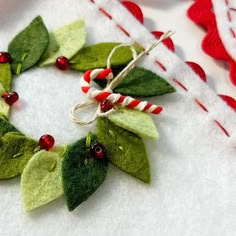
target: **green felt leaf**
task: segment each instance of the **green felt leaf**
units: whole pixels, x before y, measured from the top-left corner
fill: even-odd
[[[62,165],[62,172],[63,184],[64,192],[67,203],[68,208],[71,212],[73,210],[84,201],[86,201],[91,194],[95,192],[102,183],[106,177],[108,164],[107,159],[100,160],[96,160],[91,157],[90,154],[88,145],[86,145],[86,138],[83,138],[68,147],[68,148],[64,155]],[[92,143],[96,142],[96,138],[93,134],[90,141]]]
[[[63,195],[62,178],[61,168],[62,164],[62,156],[64,152],[65,148],[61,147],[55,150],[55,148],[51,151],[47,151],[43,150],[38,152],[39,153],[34,154],[24,169],[21,179],[21,188],[23,200],[24,208],[26,211],[30,211],[34,209],[38,208],[56,199]]]
[[[71,65],[70,67],[75,70],[81,71],[85,71],[90,69],[101,68],[106,67],[107,63],[107,59],[110,53],[114,47],[120,44],[121,43],[100,43],[87,47],[85,47],[78,52],[70,61]],[[111,66],[113,67],[117,67],[123,65],[125,65],[132,60],[132,53],[128,47],[123,47],[125,48],[119,48],[114,54],[111,60]],[[140,46],[135,46],[136,51],[139,53],[143,50]]]
[[[8,47],[8,50],[11,55],[12,59],[13,60],[11,64],[13,73],[17,74],[17,75],[35,65],[40,59],[42,55],[48,46],[49,38],[48,32],[45,26],[41,17],[37,16],[26,28],[17,35],[15,37],[10,43]]]
[[[7,118],[9,115],[10,107],[4,100],[1,96],[5,91],[6,93],[6,91],[0,82],[0,114],[5,115]]]
[[[159,76],[149,70],[143,68],[137,67],[136,67],[128,73],[125,77],[123,81],[114,89],[114,92],[123,94],[124,95],[128,95],[134,97],[149,97],[161,95],[168,93],[170,93],[175,92],[175,88],[173,87],[166,81]]]
[[[11,70],[10,64],[6,63],[7,64],[1,64],[0,62],[0,82],[2,85],[5,91],[11,91],[11,83],[12,79]]]
[[[137,135],[133,133],[123,129],[117,126],[106,118],[97,118],[97,126],[96,133],[99,141],[106,147],[107,153],[108,158],[111,162],[122,170],[128,173],[146,183],[150,183],[151,180],[149,163],[146,152],[144,143]]]
[[[77,20],[60,28],[51,33],[50,34],[50,40],[48,48],[45,53],[40,63],[40,66],[43,66],[55,63],[56,59],[61,56],[64,56],[70,59],[83,47],[86,41],[86,36],[85,25],[83,20]]]
[[[7,117],[1,114],[0,117],[0,138],[4,135],[9,132],[18,132],[18,130],[8,121]]]
[[[37,146],[38,148],[38,142],[24,136],[18,132],[8,132],[1,138],[0,143],[0,179],[9,179],[15,177],[19,175],[23,172],[24,168],[34,153],[36,148]]]
[[[159,136],[155,125],[150,115],[144,112],[141,112],[137,110],[133,109],[126,108],[116,107],[116,112],[112,113],[107,118],[118,126],[134,133],[141,137],[146,138],[157,139]]]

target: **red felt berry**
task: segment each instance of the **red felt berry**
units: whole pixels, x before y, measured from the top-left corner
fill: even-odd
[[[7,52],[0,52],[0,63],[11,63],[12,59],[10,54]]]
[[[95,159],[100,160],[105,158],[105,149],[103,145],[99,143],[95,143],[95,144],[91,146],[90,151],[91,156]]]
[[[63,56],[59,57],[58,57],[56,61],[56,67],[59,69],[64,71],[69,70],[70,66],[70,62],[69,62],[68,58],[67,58]]]
[[[104,113],[114,108],[114,105],[110,100],[107,99],[103,100],[100,104],[100,108],[103,113]]]
[[[48,151],[50,149],[54,146],[55,141],[53,137],[54,136],[48,135],[50,134],[46,134],[42,136],[39,140],[39,145],[41,149],[44,149]]]
[[[11,91],[13,92],[7,92],[1,95],[2,98],[4,98],[5,102],[9,105],[11,106],[12,105],[19,99],[19,96],[17,92]]]

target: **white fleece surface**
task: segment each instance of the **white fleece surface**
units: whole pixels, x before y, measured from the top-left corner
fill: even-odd
[[[175,94],[150,99],[150,101],[163,106],[164,110],[162,115],[153,117],[159,131],[161,139],[157,142],[146,141],[147,151],[150,158],[152,174],[152,185],[145,185],[110,165],[107,178],[97,192],[72,213],[68,212],[64,199],[62,198],[48,205],[29,214],[24,213],[22,209],[19,178],[11,181],[1,181],[0,186],[0,235],[32,235],[36,236],[63,235],[122,235],[201,236],[234,236],[236,231],[236,118],[234,111],[228,107],[179,58],[161,45],[142,61],[144,66],[162,75],[178,89]],[[142,26],[115,0],[95,0],[96,5],[89,0],[70,0],[61,2],[54,0],[7,0],[0,0],[0,50],[5,50],[11,38],[38,14],[42,16],[49,30],[54,29],[77,18],[85,18],[88,35],[87,44],[105,41],[139,42],[145,47],[155,41],[151,34]],[[12,110],[11,121],[22,131],[36,139],[46,132],[55,136],[57,143],[70,143],[82,137],[94,127],[80,127],[70,122],[68,114],[71,106],[86,99],[80,92],[79,81],[81,74],[74,72],[64,73],[53,68],[36,68],[24,73],[14,81],[14,89],[19,92],[22,104]],[[226,136],[213,120],[217,120],[229,131],[230,137]],[[99,11],[99,7],[103,7],[114,17],[111,21]],[[121,25],[131,34],[130,38],[116,28],[116,23]],[[188,91],[187,93],[173,82],[174,77],[184,84]],[[208,108],[209,112],[205,112],[194,102],[196,98]],[[164,73],[153,61],[160,60],[167,69]],[[85,119],[89,116],[83,113]]]
[[[229,1],[221,0],[212,0],[215,15],[216,15],[217,26],[219,34],[226,49],[230,56],[236,61],[236,37],[233,37],[233,36],[231,32],[232,29],[236,35],[236,1],[234,0],[227,0]],[[230,14],[231,21],[229,20],[229,16]]]

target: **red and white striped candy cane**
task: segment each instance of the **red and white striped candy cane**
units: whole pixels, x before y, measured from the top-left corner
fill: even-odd
[[[88,97],[96,100],[100,102],[106,99],[111,101],[111,102],[115,104],[119,104],[124,107],[127,107],[154,114],[158,114],[162,111],[162,107],[151,104],[146,101],[142,101],[138,99],[135,99],[129,96],[124,96],[120,94],[116,93],[113,93],[110,89],[100,90],[93,87],[91,85],[92,80],[96,78],[99,79],[112,79],[113,77],[112,71],[109,67],[108,69],[100,69],[88,70],[84,75],[81,80],[81,89]]]

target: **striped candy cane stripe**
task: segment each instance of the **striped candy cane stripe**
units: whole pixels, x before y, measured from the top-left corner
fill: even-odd
[[[97,78],[98,79],[112,79],[113,77],[112,70],[110,69],[93,69],[95,70],[90,70],[85,73],[81,80],[81,90],[90,98],[95,99],[99,102],[100,102],[106,99],[111,101],[111,102],[115,104],[119,104],[124,107],[127,107],[141,111],[148,112],[146,113],[158,114],[162,111],[162,107],[151,104],[146,101],[142,101],[138,99],[135,99],[129,96],[124,96],[120,94],[114,93],[110,90],[109,89],[101,90],[91,87],[91,83],[93,79]]]

